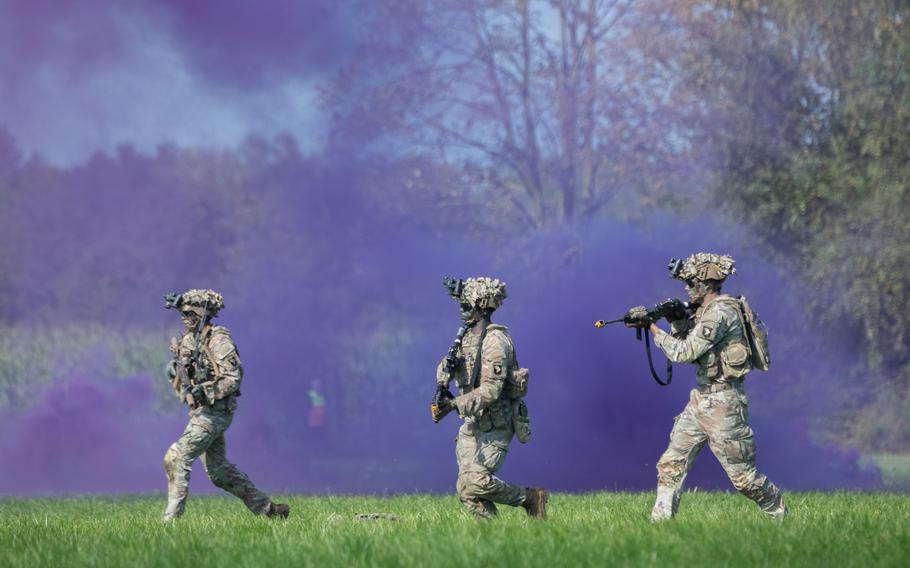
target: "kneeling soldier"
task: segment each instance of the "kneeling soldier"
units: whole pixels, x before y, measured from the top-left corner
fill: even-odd
[[[526,405],[522,399],[527,389],[527,370],[518,366],[513,345],[506,327],[490,323],[490,317],[506,297],[506,285],[497,279],[485,278],[471,278],[466,280],[445,279],[451,296],[460,302],[462,326],[449,356],[443,359],[437,372],[438,393],[433,405],[434,421],[438,421],[450,411],[455,409],[464,420],[456,439],[456,456],[459,470],[456,488],[458,496],[476,519],[489,519],[497,514],[496,503],[524,507],[530,517],[545,519],[548,493],[545,489],[520,487],[498,478],[495,474],[503,465],[512,438],[516,435],[523,444],[530,436],[530,424]],[[453,378],[456,382],[462,395],[455,397],[446,388]]]

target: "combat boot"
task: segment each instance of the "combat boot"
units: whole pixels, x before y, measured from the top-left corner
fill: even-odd
[[[680,494],[679,490],[669,487],[659,485],[657,489],[657,497],[651,513],[651,522],[656,523],[672,519],[675,515],[678,509],[680,498]]]
[[[290,509],[289,505],[285,504],[270,503],[268,512],[266,514],[268,517],[273,518],[277,517],[285,519],[289,517],[289,513]]]
[[[548,500],[549,494],[547,490],[543,488],[526,488],[526,498],[522,506],[530,517],[545,520],[546,518],[546,504]]]
[[[766,513],[772,521],[777,522],[782,522],[785,518],[789,516],[789,510],[782,499],[778,507],[770,511],[766,511]]]

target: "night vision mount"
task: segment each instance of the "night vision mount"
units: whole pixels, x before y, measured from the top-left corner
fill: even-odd
[[[456,300],[460,298],[462,290],[463,290],[464,280],[451,277],[443,277],[443,285],[447,290],[450,296],[456,299]]]
[[[165,305],[165,309],[178,309],[182,302],[182,294],[172,292],[164,295]]]
[[[677,279],[681,270],[684,261],[681,259],[671,258],[668,264],[669,277],[672,279]]]

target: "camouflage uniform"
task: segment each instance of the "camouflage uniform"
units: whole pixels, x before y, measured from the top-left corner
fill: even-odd
[[[672,335],[662,331],[656,333],[655,342],[672,362],[697,364],[697,387],[691,391],[689,403],[675,421],[670,437],[670,444],[658,462],[658,493],[651,520],[658,521],[672,517],[678,508],[681,487],[700,450],[707,443],[738,491],[757,503],[762,510],[774,519],[786,514],[781,492],[767,477],[756,470],[754,433],[748,424],[748,398],[743,388],[743,380],[752,367],[738,299],[719,294],[714,300],[698,309],[693,318],[672,322]],[[690,257],[689,272],[681,276],[698,279],[698,268],[704,265],[704,258]],[[719,257],[729,260],[729,266],[714,274],[709,270],[708,275],[720,281],[733,271],[731,258]],[[693,258],[702,262],[691,262]]]
[[[507,482],[494,475],[503,465],[514,433],[512,422],[512,402],[501,397],[506,375],[514,364],[514,349],[506,328],[491,323],[487,328],[481,352],[481,364],[477,388],[471,384],[481,332],[478,325],[467,333],[462,342],[463,365],[459,366],[455,379],[462,394],[454,399],[458,413],[464,420],[456,439],[456,455],[459,471],[456,489],[458,496],[476,518],[488,518],[497,514],[494,502],[518,507],[524,503],[526,493],[524,488]]]
[[[464,421],[458,432],[455,449],[458,466],[457,495],[476,519],[488,519],[497,515],[496,503],[525,507],[532,516],[545,518],[546,491],[538,488],[527,488],[504,481],[494,474],[502,467],[515,432],[513,425],[513,400],[504,394],[507,377],[518,369],[513,344],[506,327],[490,323],[486,325],[481,347],[480,343],[484,327],[483,322],[473,326],[462,339],[459,355],[460,363],[455,371],[454,377],[461,394],[454,399],[454,406]],[[505,297],[505,285],[496,280],[486,278],[468,279],[461,301],[474,305],[479,304],[495,309]],[[440,384],[448,384],[443,361],[438,367],[437,378]],[[489,291],[501,287],[498,298],[491,298]],[[473,382],[475,367],[480,364],[475,386]],[[480,361],[477,360],[479,345],[480,349]]]
[[[248,477],[226,458],[225,433],[232,421],[237,404],[243,372],[237,349],[227,328],[208,324],[202,330],[200,368],[194,369],[196,377],[203,377],[205,381],[195,381],[205,394],[189,411],[190,420],[179,440],[170,446],[164,457],[164,466],[168,481],[168,502],[164,517],[165,522],[184,514],[192,466],[197,457],[201,457],[207,473],[214,485],[238,497],[254,514],[272,514],[272,504],[268,496],[254,486]],[[175,356],[179,359],[188,359],[194,350],[194,334],[189,331],[180,339]],[[184,395],[179,379],[173,378],[173,386],[179,398],[183,399]],[[191,293],[201,291],[189,291],[183,297],[194,297]]]

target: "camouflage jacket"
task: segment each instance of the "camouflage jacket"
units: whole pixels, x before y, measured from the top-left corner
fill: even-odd
[[[237,349],[227,328],[219,326],[206,326],[202,334],[202,346],[200,356],[201,368],[194,369],[194,384],[201,384],[204,390],[207,404],[211,406],[220,400],[227,400],[239,395],[243,372]],[[189,359],[194,349],[194,333],[188,332],[180,339],[177,357]],[[175,381],[175,389],[180,397],[181,388],[179,381]]]
[[[655,335],[655,343],[671,361],[682,363],[694,363],[698,364],[697,383],[702,385],[742,378],[752,369],[738,300],[727,295],[720,295],[708,304],[699,308],[692,318],[672,323],[672,334],[668,334],[662,330]]]
[[[480,329],[473,329],[464,335],[458,358],[461,362],[455,370],[454,377],[461,394],[454,399],[459,415],[468,423],[476,423],[484,430],[503,427],[511,424],[511,413],[512,401],[502,398],[503,390],[508,373],[512,372],[515,365],[515,357],[513,344],[506,327],[495,324],[489,324],[486,329],[486,333],[481,351],[481,366],[475,387],[472,381],[480,337]],[[440,365],[438,374],[443,373],[444,361]]]

